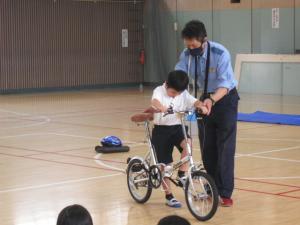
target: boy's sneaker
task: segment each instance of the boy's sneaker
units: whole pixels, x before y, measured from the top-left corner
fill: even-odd
[[[220,197],[220,205],[223,207],[229,207],[233,206],[233,200],[230,198],[226,198]]]
[[[173,198],[169,200],[167,198],[166,202],[166,206],[167,205],[174,208],[181,208],[182,206],[182,205],[177,199]]]

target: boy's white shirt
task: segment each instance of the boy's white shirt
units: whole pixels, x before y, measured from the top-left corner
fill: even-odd
[[[165,84],[162,85],[157,87],[153,90],[152,100],[155,99],[159,101],[162,105],[168,108],[172,105],[174,111],[183,111],[192,109],[197,99],[192,96],[187,90],[184,91],[179,95],[174,98],[167,95],[167,90]],[[159,125],[164,125],[168,126],[177,125],[181,124],[180,118],[175,114],[171,114],[164,117],[163,118],[163,113],[155,113],[154,116],[154,124]]]

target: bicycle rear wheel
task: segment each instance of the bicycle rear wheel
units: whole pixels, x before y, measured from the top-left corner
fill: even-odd
[[[192,173],[192,185],[188,178],[185,189],[185,197],[188,208],[191,213],[194,217],[200,221],[206,221],[212,218],[216,212],[218,207],[219,201],[218,193],[217,188],[212,178],[208,174],[201,171],[196,171]]]
[[[129,163],[127,169],[127,183],[129,191],[132,197],[136,202],[141,203],[145,203],[150,198],[152,191],[152,187],[149,182],[149,174],[144,168],[141,160],[139,159],[132,159]]]

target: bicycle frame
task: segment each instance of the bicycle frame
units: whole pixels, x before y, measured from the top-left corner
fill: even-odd
[[[218,204],[218,195],[217,188],[211,177],[204,171],[204,167],[200,164],[194,162],[192,154],[192,145],[189,140],[186,128],[185,116],[191,111],[169,111],[163,115],[165,115],[176,113],[180,119],[181,126],[186,146],[184,146],[186,153],[186,155],[178,161],[168,165],[158,162],[155,147],[152,143],[152,138],[150,122],[153,118],[151,112],[147,114],[137,114],[132,117],[132,121],[138,123],[143,123],[145,131],[147,146],[148,144],[148,150],[144,158],[137,156],[128,159],[127,176],[127,183],[129,191],[134,200],[140,203],[145,203],[150,198],[153,188],[157,189],[161,186],[163,191],[167,191],[169,188],[170,182],[166,182],[167,179],[176,185],[183,188],[188,208],[194,217],[201,221],[205,221],[211,218],[215,214]],[[188,171],[186,172],[184,177],[176,178],[173,175],[175,170],[177,170],[186,163],[188,163]]]
[[[154,149],[154,145],[153,147],[151,139],[150,123],[149,121],[145,121],[144,126],[145,128],[145,132],[148,146],[150,151],[149,150],[145,157],[145,161],[149,160],[148,161],[149,166],[151,163],[151,159],[154,165],[156,165],[158,164],[156,153]]]
[[[183,131],[184,137],[186,144],[188,155],[183,158],[178,162],[173,165],[173,170],[175,170],[179,168],[182,165],[187,162],[189,162],[190,165],[188,171],[188,178],[191,184],[193,192],[195,192],[195,189],[192,180],[192,171],[195,167],[195,166],[192,155],[192,149],[190,144],[189,143],[186,130],[185,127],[185,122],[184,118],[186,114],[186,112],[179,112],[177,113],[180,117],[182,130]]]
[[[195,169],[195,166],[192,155],[192,150],[191,146],[188,141],[188,138],[187,133],[185,127],[185,122],[184,118],[186,114],[186,112],[177,112],[177,113],[180,117],[181,125],[184,136],[185,141],[187,146],[186,147],[188,155],[181,159],[172,166],[172,170],[177,170],[179,167],[188,162],[190,164],[188,172],[188,179],[189,179],[191,183],[192,177],[191,178],[192,170]],[[158,163],[156,153],[153,145],[152,144],[151,139],[150,122],[145,120],[144,124],[146,137],[149,150],[146,155],[143,161],[144,161],[147,167],[151,165],[151,161],[152,161],[152,165],[160,165],[162,164]],[[193,190],[194,190],[193,184],[192,186]]]

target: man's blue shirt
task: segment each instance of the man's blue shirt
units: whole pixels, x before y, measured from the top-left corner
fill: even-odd
[[[228,51],[225,47],[220,44],[213,42],[209,41],[211,50],[210,55],[210,64],[208,80],[208,92],[215,92],[219,88],[223,87],[228,89],[229,91],[236,87],[237,81],[235,80],[233,70],[231,64],[231,59],[230,55]],[[188,49],[184,49],[180,56],[179,62],[175,65],[175,70],[182,70],[189,74],[190,78],[195,79],[195,59],[190,54]],[[203,90],[204,86],[205,71],[207,55],[207,44],[203,54],[198,61],[197,72],[198,70],[198,84],[199,88]]]

